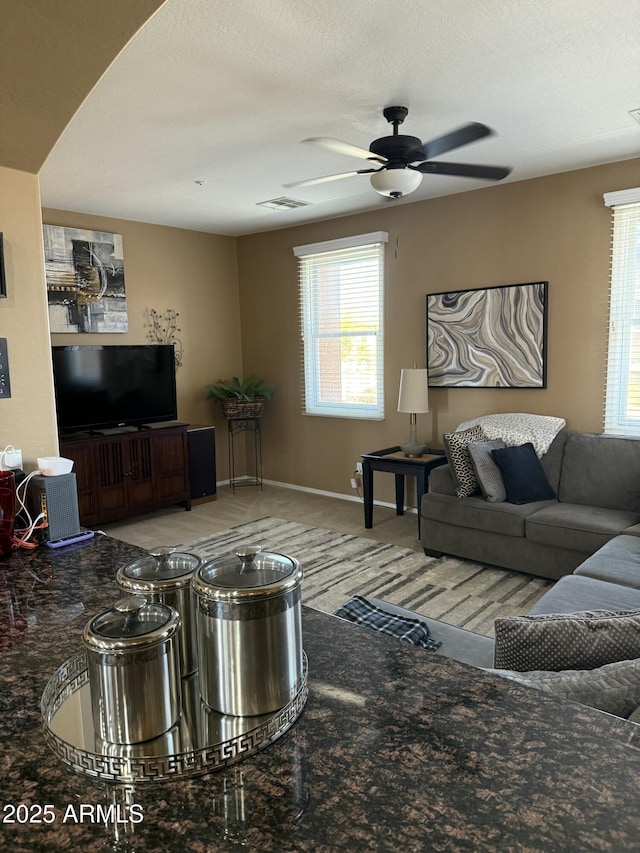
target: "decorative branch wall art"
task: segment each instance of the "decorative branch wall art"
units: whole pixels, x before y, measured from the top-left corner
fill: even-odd
[[[177,325],[179,313],[173,309],[166,309],[164,315],[153,309],[145,309],[144,317],[147,330],[147,339],[154,344],[170,344],[174,346],[174,354],[176,371],[182,365],[183,355],[183,346],[182,341],[178,338],[176,333],[182,331]]]
[[[51,333],[68,332],[127,332],[128,324],[124,277],[124,266],[122,236],[106,232],[70,228],[59,226],[43,225],[45,272],[49,309],[50,329]]]
[[[427,361],[430,387],[546,388],[548,281],[460,291],[427,294]]]

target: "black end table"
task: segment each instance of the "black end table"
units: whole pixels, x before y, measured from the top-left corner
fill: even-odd
[[[373,528],[373,471],[381,471],[395,474],[396,510],[396,515],[404,515],[404,479],[407,475],[416,477],[418,523],[418,538],[420,538],[420,510],[422,497],[427,490],[429,473],[433,468],[446,464],[447,460],[443,450],[427,449],[421,457],[413,458],[405,456],[400,447],[396,446],[362,455],[364,507],[365,528]]]

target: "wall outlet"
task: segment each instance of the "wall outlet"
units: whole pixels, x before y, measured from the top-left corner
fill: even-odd
[[[19,449],[10,449],[0,453],[0,470],[4,471],[22,468],[22,451]]]
[[[357,462],[356,465],[356,473],[361,476],[362,476],[363,473],[362,462]]]

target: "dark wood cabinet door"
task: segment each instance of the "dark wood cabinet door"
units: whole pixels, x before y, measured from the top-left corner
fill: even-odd
[[[121,440],[98,440],[95,445],[95,451],[97,458],[98,479],[97,486],[101,520],[109,520],[118,516],[128,505],[128,463],[126,447]]]
[[[183,500],[189,495],[187,435],[186,430],[174,431],[167,430],[166,432],[158,433],[154,444],[154,465],[156,476],[156,490],[159,498],[168,500],[174,497],[178,500]]]
[[[155,498],[153,456],[152,441],[156,437],[146,433],[139,436],[138,435],[129,437],[126,443],[127,467],[127,494],[128,504],[132,511],[139,510],[144,511],[145,505],[153,505]]]

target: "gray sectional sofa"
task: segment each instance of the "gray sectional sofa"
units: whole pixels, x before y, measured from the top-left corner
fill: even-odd
[[[570,575],[565,575],[544,594],[529,611],[528,615],[567,614],[584,611],[640,611],[640,536],[622,535],[610,540],[600,549],[588,558]],[[478,667],[489,668],[494,666],[494,639],[421,615],[373,597],[365,597],[381,609],[406,618],[419,618],[425,620],[433,638],[442,641],[438,654]]]
[[[640,440],[587,434],[573,434],[562,430],[540,461],[557,498],[525,504],[489,502],[480,496],[456,497],[449,465],[436,468],[431,475],[429,491],[422,500],[422,543],[427,554],[444,553],[558,580],[524,616],[496,620],[496,640],[428,617],[375,598],[365,597],[371,604],[393,615],[424,621],[433,639],[442,641],[436,653],[521,683],[640,723]],[[535,661],[536,666],[505,665],[515,659]]]
[[[611,538],[578,565],[571,574],[565,574],[536,603],[524,617],[508,617],[496,621],[496,636],[501,633],[502,645],[499,653],[496,640],[374,598],[367,599],[379,608],[402,618],[420,619],[427,624],[431,636],[442,644],[436,653],[521,683],[640,723],[640,539],[638,523],[626,527],[624,532]],[[510,645],[512,628],[525,630],[524,639],[520,639],[520,652],[532,653],[538,664],[535,668],[516,666],[503,669],[499,658],[513,651]],[[538,628],[556,630],[555,624],[570,619],[578,632],[574,643],[578,650],[579,663],[573,664],[566,632],[551,642],[549,633],[538,634]],[[585,662],[597,646],[607,657],[598,662]],[[570,655],[558,666],[558,652]]]
[[[557,499],[524,504],[492,503],[480,495],[460,498],[456,496],[450,465],[440,466],[431,472],[428,492],[423,498],[421,508],[421,541],[427,555],[448,554],[553,579],[569,574],[618,534],[640,537],[640,439],[576,433],[561,430],[540,461]]]

